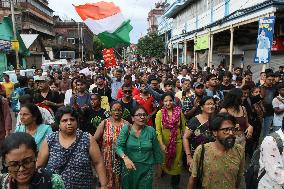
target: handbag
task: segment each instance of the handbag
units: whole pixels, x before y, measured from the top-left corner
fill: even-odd
[[[198,165],[197,174],[197,176],[196,181],[194,185],[194,189],[202,189],[203,173],[204,158],[205,150],[204,144],[202,144],[201,154],[200,157]]]
[[[68,163],[71,159],[73,156],[74,151],[77,149],[78,144],[80,141],[82,137],[83,133],[84,132],[80,132],[80,134],[78,138],[78,140],[76,140],[76,142],[72,150],[66,159],[66,161],[58,168],[57,169],[58,171],[57,172],[60,176],[61,174],[65,169]]]

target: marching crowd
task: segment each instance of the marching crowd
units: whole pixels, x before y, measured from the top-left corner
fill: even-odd
[[[260,73],[257,81],[252,79],[253,74],[249,65],[246,69],[235,67],[231,73],[223,64],[210,68],[205,64],[204,68],[191,64],[178,67],[171,64],[145,63],[121,64],[115,68],[106,68],[100,63],[86,65],[75,65],[68,67],[51,68],[43,73],[43,69],[35,69],[35,76],[21,76],[19,70],[14,70],[17,77],[16,83],[10,81],[9,75],[3,75],[4,81],[0,87],[0,133],[1,155],[3,167],[0,177],[1,188],[6,189],[79,189],[99,187],[103,189],[151,189],[155,175],[161,178],[166,174],[171,176],[171,188],[178,189],[183,168],[190,172],[187,189],[237,189],[244,178],[248,189],[284,188],[284,158],[283,154],[284,130],[284,76],[283,65],[276,71],[268,69]],[[16,116],[16,125],[12,127],[12,116]],[[250,168],[258,167],[256,175]],[[248,166],[245,161],[256,160]]]

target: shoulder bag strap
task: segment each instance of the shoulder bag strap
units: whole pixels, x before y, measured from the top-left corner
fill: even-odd
[[[278,97],[276,97],[280,102],[284,104],[284,101]]]
[[[194,189],[201,189],[202,187],[203,173],[204,161],[205,147],[203,143],[202,146],[201,153],[198,165],[197,175],[196,188]]]
[[[66,167],[68,163],[71,159],[72,157],[73,159],[73,154],[74,152],[77,148],[78,144],[80,141],[82,137],[83,133],[84,132],[81,132],[78,138],[78,140],[76,140],[76,142],[72,150],[66,160],[63,165],[61,165],[58,169],[58,173],[61,174],[64,170]]]

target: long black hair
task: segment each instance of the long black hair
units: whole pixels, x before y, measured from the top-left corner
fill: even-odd
[[[43,123],[43,120],[42,115],[39,109],[36,105],[31,103],[26,103],[28,104],[24,104],[21,108],[25,108],[23,107],[27,108],[34,118],[36,118],[36,124],[39,125]]]
[[[238,113],[240,110],[240,106],[242,103],[242,99],[243,93],[241,89],[239,88],[236,88],[232,89],[226,94],[223,102],[222,107],[226,109],[230,108],[234,108]]]

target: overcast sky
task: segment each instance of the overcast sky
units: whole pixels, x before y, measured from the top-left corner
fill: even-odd
[[[133,29],[131,33],[131,42],[137,43],[138,40],[141,36],[146,34],[147,28],[147,17],[149,10],[151,10],[154,6],[155,2],[157,2],[157,0],[113,0],[114,3],[121,8],[123,15],[127,18],[131,19],[131,24],[132,22]],[[91,3],[101,1],[99,0],[49,0],[49,6],[56,12],[53,14],[57,15],[66,16],[64,17],[72,18],[77,21],[81,21],[81,19],[77,14],[72,4],[78,4]],[[108,0],[103,0],[106,1],[110,1]]]

